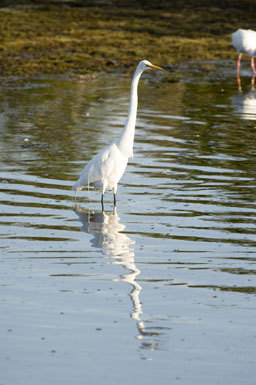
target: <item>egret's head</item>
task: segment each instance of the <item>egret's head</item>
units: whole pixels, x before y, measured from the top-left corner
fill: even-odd
[[[144,71],[145,70],[151,69],[163,71],[165,72],[166,71],[162,68],[153,64],[147,60],[144,60],[139,63],[139,67]]]

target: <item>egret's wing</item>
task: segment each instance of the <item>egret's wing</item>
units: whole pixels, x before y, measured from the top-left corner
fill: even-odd
[[[250,54],[254,54],[254,53],[256,49],[256,32],[252,30],[250,30],[238,29],[237,31],[232,34],[232,45],[236,48],[238,52],[242,52]]]
[[[245,38],[244,39],[244,46],[247,53],[251,55],[255,55],[256,47],[256,32],[252,30],[248,30]]]
[[[99,182],[103,182],[107,175],[112,172],[114,166],[115,160],[116,145],[112,144],[101,151],[93,158],[90,161],[84,168],[82,172],[80,177],[73,187],[73,190],[80,190],[94,183]]]
[[[105,177],[108,172],[112,167],[112,155],[111,157],[112,149],[112,145],[106,148],[99,153],[93,160],[93,161],[90,166],[88,172],[88,180],[89,184],[97,182],[104,180]]]

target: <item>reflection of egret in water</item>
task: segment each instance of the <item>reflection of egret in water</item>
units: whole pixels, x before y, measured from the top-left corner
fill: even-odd
[[[238,87],[239,91],[237,95],[235,95],[232,99],[232,105],[236,110],[236,111],[241,117],[242,118],[248,120],[256,120],[256,95],[254,87],[254,80],[255,80],[254,76],[252,77],[251,82],[251,90],[247,93],[243,93],[242,90],[240,76],[237,77],[238,83]]]
[[[121,276],[121,281],[128,283],[133,287],[130,295],[133,305],[133,311],[130,316],[137,321],[137,325],[140,335],[136,338],[143,339],[143,336],[156,336],[160,333],[150,332],[146,331],[144,323],[140,318],[142,312],[142,308],[139,296],[142,289],[136,280],[136,276],[140,274],[140,270],[136,267],[134,259],[134,250],[133,246],[135,242],[130,239],[126,234],[121,232],[125,230],[125,225],[119,223],[119,218],[115,207],[113,213],[97,212],[90,212],[81,208],[78,204],[74,209],[83,225],[81,230],[94,236],[91,242],[93,247],[102,248],[104,255],[113,259],[112,264],[121,264],[130,272]],[[143,344],[143,348],[157,349],[159,345],[155,342],[150,342]]]

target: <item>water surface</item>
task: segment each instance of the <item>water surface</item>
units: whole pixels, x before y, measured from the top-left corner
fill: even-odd
[[[105,195],[105,212],[100,212],[100,192],[80,192],[75,202],[71,188],[86,162],[104,146],[119,135],[127,113],[130,78],[124,76],[102,77],[92,80],[37,79],[29,82],[18,80],[3,84],[1,88],[1,153],[0,190],[1,336],[0,383],[5,385],[84,384],[97,385],[166,384],[254,384],[256,343],[255,318],[256,268],[255,186],[256,176],[256,100],[249,72],[242,73],[239,91],[234,70],[226,70],[224,64],[220,71],[207,73],[181,70],[166,74],[145,73],[139,85],[139,104],[134,154],[119,185],[117,209],[113,210],[111,191]]]

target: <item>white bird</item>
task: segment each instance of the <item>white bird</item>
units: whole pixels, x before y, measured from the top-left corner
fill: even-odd
[[[74,185],[73,188],[76,192],[90,186],[101,189],[102,194],[101,199],[102,209],[104,209],[103,202],[104,194],[106,190],[113,190],[114,198],[114,207],[116,204],[116,199],[117,185],[125,170],[129,159],[133,156],[133,146],[137,111],[138,99],[137,91],[139,79],[145,70],[152,69],[166,71],[162,68],[154,65],[146,60],[144,60],[139,62],[134,74],[131,85],[129,110],[126,122],[119,138],[102,150],[95,156],[94,156],[84,168],[80,177]]]
[[[251,58],[251,66],[253,73],[254,74],[255,74],[254,57],[256,54],[256,32],[252,30],[238,29],[237,31],[232,34],[232,45],[235,47],[239,54],[237,64],[237,74],[239,74],[240,65],[241,59],[243,53],[247,53]]]

